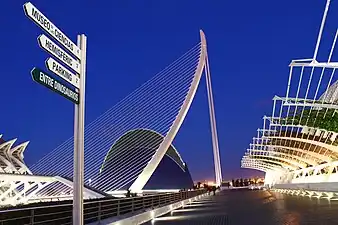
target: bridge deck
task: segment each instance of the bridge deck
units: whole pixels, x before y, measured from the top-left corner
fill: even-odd
[[[315,225],[320,224],[338,224],[338,201],[329,201],[325,199],[320,200],[312,198],[286,195],[267,191],[257,190],[225,190],[214,196],[207,197],[198,202],[194,202],[182,209],[174,210],[174,212],[155,219],[153,222],[145,223],[148,225],[167,225],[171,224],[178,225],[243,225],[251,224],[268,225],[301,224]]]
[[[169,214],[165,215],[143,225],[157,224],[162,225],[171,224],[184,225],[188,224],[205,225],[216,225],[220,224],[224,225],[229,224],[229,220],[228,216],[229,212],[228,210],[230,201],[235,198],[228,198],[232,195],[244,191],[236,190],[226,190],[216,194],[216,196],[211,195],[205,198],[198,201],[193,202],[183,208],[175,210]]]
[[[202,200],[193,203],[183,208],[175,210],[171,213],[162,217],[155,219],[152,224],[164,225],[169,224],[185,225],[189,224],[200,225],[216,225],[220,224],[224,225],[228,224],[228,216],[226,211],[222,203],[224,199],[224,194],[220,194],[216,196],[211,196]]]

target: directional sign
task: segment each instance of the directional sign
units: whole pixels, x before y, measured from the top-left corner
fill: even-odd
[[[31,3],[29,2],[24,4],[24,11],[27,17],[28,17],[32,20],[39,26],[48,33],[59,42],[68,50],[78,58],[80,58],[80,56],[81,50],[62,32],[47,18]]]
[[[38,37],[38,42],[41,48],[45,49],[45,50],[53,55],[59,59],[67,65],[78,73],[80,73],[80,65],[78,61],[74,59],[67,53],[52,41],[45,35],[43,34]]]
[[[64,97],[76,104],[79,104],[79,94],[67,87],[63,84],[56,80],[50,75],[49,75],[43,71],[35,67],[31,70],[32,79],[38,83],[59,94]]]
[[[49,70],[62,78],[77,88],[80,88],[80,81],[79,77],[71,72],[55,60],[52,58],[48,58],[46,61],[46,66],[48,69]]]

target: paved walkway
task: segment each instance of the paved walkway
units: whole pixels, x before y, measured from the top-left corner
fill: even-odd
[[[194,202],[181,209],[174,210],[173,212],[158,218],[151,222],[146,223],[146,225],[213,225],[329,225],[338,224],[338,201],[329,201],[326,199],[319,199],[306,197],[285,195],[283,194],[260,190],[224,190],[215,196],[211,196],[197,202]]]
[[[219,193],[215,196],[211,195],[201,200],[193,202],[183,208],[175,210],[168,214],[158,218],[151,222],[146,223],[146,225],[154,224],[159,225],[173,224],[178,225],[182,224],[187,225],[214,225],[222,224],[227,225],[227,214],[222,207],[223,195],[222,193]]]

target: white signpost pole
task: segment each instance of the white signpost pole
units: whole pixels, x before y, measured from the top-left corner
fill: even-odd
[[[81,50],[81,54],[80,58],[81,62],[80,71],[80,87],[79,91],[80,96],[79,104],[75,106],[74,131],[74,159],[73,186],[73,225],[83,225],[83,196],[84,174],[84,130],[85,108],[85,84],[86,62],[86,53],[87,37],[83,34],[78,36],[78,46]]]
[[[73,225],[84,225],[83,210],[83,197],[84,175],[84,130],[85,108],[85,85],[86,63],[86,56],[87,38],[84,34],[78,35],[77,46],[57,27],[34,6],[31,2],[26,2],[23,7],[26,16],[27,16],[63,46],[80,60],[75,59],[51,40],[47,36],[43,34],[38,37],[39,46],[41,47],[67,65],[80,75],[80,79],[75,75],[56,61],[51,58],[46,61],[46,65],[51,71],[76,87],[79,94],[79,104],[75,104],[74,129],[74,161],[73,184]],[[50,87],[44,83],[39,82],[36,78],[37,82],[49,88],[50,90]],[[34,73],[32,71],[32,77],[34,77]]]

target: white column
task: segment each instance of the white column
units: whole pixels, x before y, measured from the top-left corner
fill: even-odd
[[[208,58],[207,52],[206,55],[206,60],[205,69],[206,79],[207,89],[209,108],[211,126],[212,140],[213,145],[214,163],[215,168],[216,184],[218,186],[220,186],[222,182],[222,178],[221,167],[219,152],[218,140],[216,124],[216,120],[215,115],[213,98],[211,80]]]
[[[74,131],[74,163],[73,186],[73,225],[83,225],[83,196],[84,174],[84,130],[85,108],[85,83],[86,61],[86,48],[87,40],[86,36],[82,34],[83,35],[78,35],[78,46],[81,50],[81,59],[80,75],[79,104],[75,106]]]

